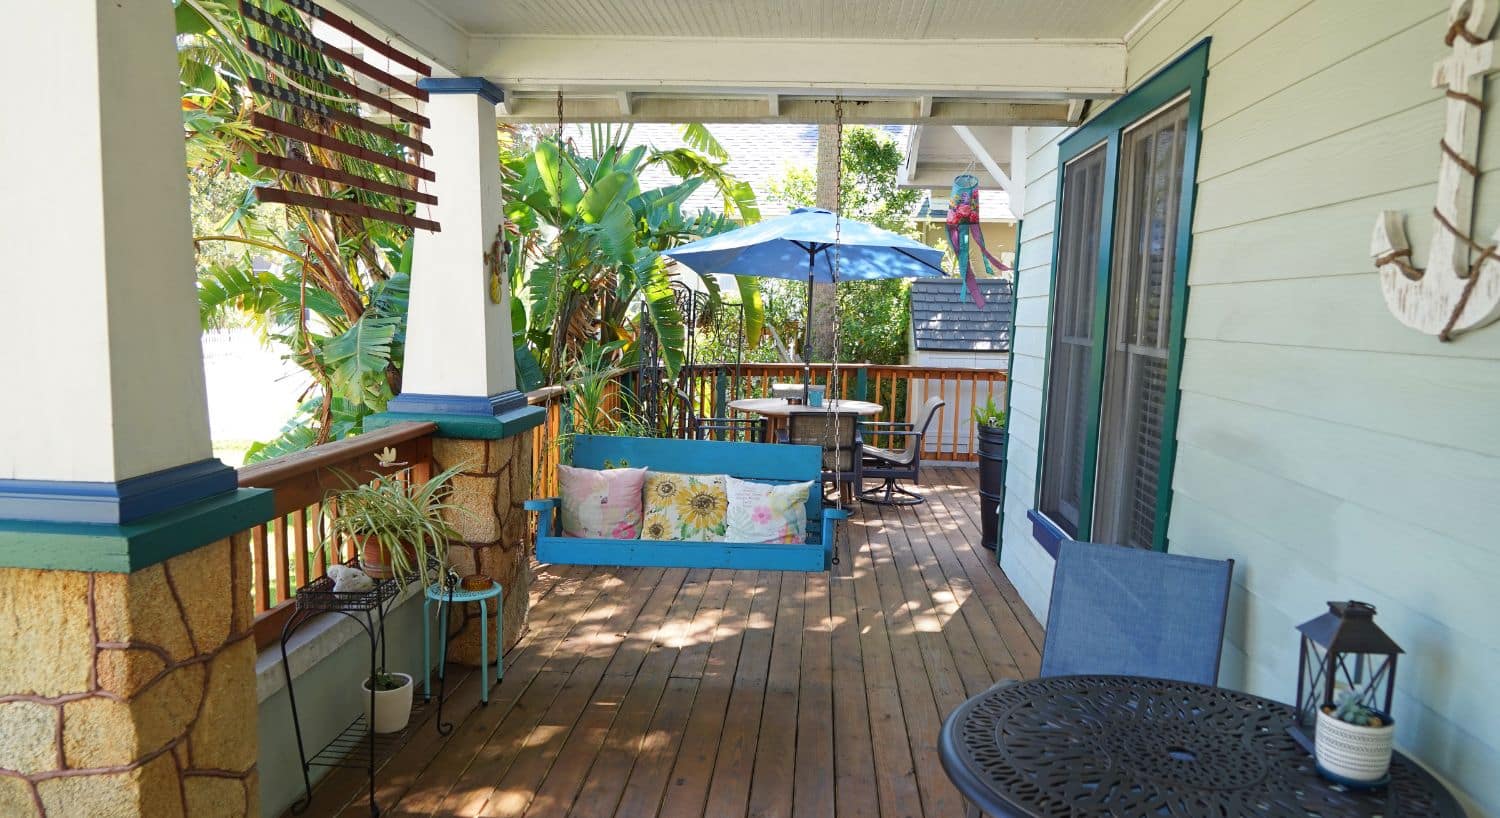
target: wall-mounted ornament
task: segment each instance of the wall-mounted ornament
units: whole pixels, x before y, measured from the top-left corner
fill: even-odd
[[[1452,0],[1445,42],[1452,52],[1435,66],[1433,85],[1446,90],[1446,122],[1440,146],[1439,177],[1430,248],[1425,269],[1414,266],[1402,214],[1396,211],[1382,211],[1376,222],[1371,247],[1388,307],[1406,325],[1445,341],[1500,318],[1500,232],[1479,240],[1472,235],[1474,189],[1480,173],[1477,163],[1485,75],[1500,69],[1492,36],[1500,10],[1498,0]]]
[[[505,225],[503,220],[498,226],[494,237],[490,246],[484,251],[483,258],[488,277],[489,296],[492,303],[500,305],[503,301],[503,278],[507,270],[506,257],[510,248],[509,242],[505,237]]]
[[[489,273],[489,300],[493,303],[501,303],[504,298],[504,278],[507,267],[504,256],[510,254],[510,240],[505,239],[505,222],[500,222],[495,229],[495,239],[484,252],[484,272]]]

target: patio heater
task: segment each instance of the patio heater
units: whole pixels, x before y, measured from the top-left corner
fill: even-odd
[[[1343,695],[1353,696],[1361,704],[1389,715],[1392,709],[1397,658],[1404,651],[1373,621],[1377,609],[1370,603],[1351,601],[1328,601],[1328,612],[1297,627],[1301,637],[1298,686],[1296,699],[1297,721],[1288,731],[1309,753],[1313,752],[1318,713],[1325,707],[1334,707]]]

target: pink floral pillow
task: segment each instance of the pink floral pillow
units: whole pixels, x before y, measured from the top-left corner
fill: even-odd
[[[751,482],[727,477],[728,506],[727,529],[723,539],[728,542],[751,543],[802,543],[806,541],[807,514],[805,505],[813,486],[812,482],[776,485]]]
[[[642,490],[647,470],[643,468],[594,470],[559,465],[559,477],[561,500],[561,528],[564,536],[590,538],[637,539],[640,531],[643,507]]]

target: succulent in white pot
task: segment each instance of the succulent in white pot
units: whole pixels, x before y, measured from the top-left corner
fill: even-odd
[[[379,672],[362,683],[366,723],[372,726],[375,733],[383,734],[400,732],[406,727],[411,714],[414,688],[413,677],[404,673]],[[373,686],[374,692],[372,713],[370,692]]]
[[[1352,694],[1341,699],[1336,707],[1319,709],[1315,734],[1315,755],[1319,770],[1326,776],[1339,782],[1357,785],[1377,784],[1388,775],[1393,749],[1395,724],[1390,715],[1368,706]]]

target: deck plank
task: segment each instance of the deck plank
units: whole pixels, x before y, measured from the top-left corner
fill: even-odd
[[[831,620],[829,589],[830,578],[822,573],[807,576],[804,598],[804,631],[800,666],[793,780],[793,800],[791,814],[799,818],[833,818],[835,814],[835,777],[828,774],[830,762],[836,767],[834,736],[834,698],[832,669]]]
[[[528,633],[506,656],[506,674],[487,707],[478,706],[478,673],[455,668],[449,714],[457,729],[445,737],[424,724],[381,770],[377,795],[384,814],[394,816],[574,816],[581,818],[788,816],[795,818],[944,818],[964,810],[937,760],[936,739],[944,715],[995,679],[1036,674],[1043,633],[990,553],[978,547],[978,495],[972,469],[924,469],[921,506],[897,509],[856,502],[838,550],[839,564],[828,574],[537,565]],[[337,775],[318,787],[312,815],[368,815],[358,776]]]
[[[838,815],[850,818],[877,818],[880,814],[878,792],[870,784],[876,777],[870,726],[870,714],[865,686],[864,661],[860,647],[860,624],[854,585],[853,536],[849,540],[848,575],[835,577],[830,581],[831,647],[831,665],[833,696],[835,805]]]
[[[751,782],[749,814],[758,818],[784,818],[791,815],[798,733],[798,699],[800,691],[806,574],[786,574],[782,580],[760,726]]]
[[[754,598],[766,592],[765,577],[755,572],[742,571],[733,573],[732,587],[718,626],[676,755],[666,790],[661,795],[659,815],[668,818],[703,815],[725,721],[742,652],[742,645]],[[644,808],[653,802],[649,795],[650,782],[636,779],[634,773],[617,816],[650,815]]]
[[[753,602],[741,648],[741,655],[722,728],[704,815],[734,816],[746,813],[771,656],[776,612],[784,575],[777,572],[761,572],[762,590],[758,591]]]
[[[883,535],[876,533],[883,527],[877,513],[871,515],[866,512],[850,529],[859,532],[860,544],[856,557],[854,577],[859,629],[859,644],[862,655],[880,815],[885,816],[922,816],[923,811],[906,721],[903,712],[886,613],[882,606],[871,554],[871,542]]]
[[[937,750],[937,740],[943,715],[962,701],[961,685],[951,667],[951,656],[944,660],[941,654],[947,648],[930,638],[935,634],[918,632],[917,601],[908,597],[891,552],[891,540],[895,537],[889,509],[879,511],[881,526],[871,538],[870,547],[881,602],[885,615],[898,688],[924,813],[936,817],[964,814],[962,801],[942,770]],[[929,662],[940,663],[950,670],[938,680],[941,686],[935,690],[927,667]]]

